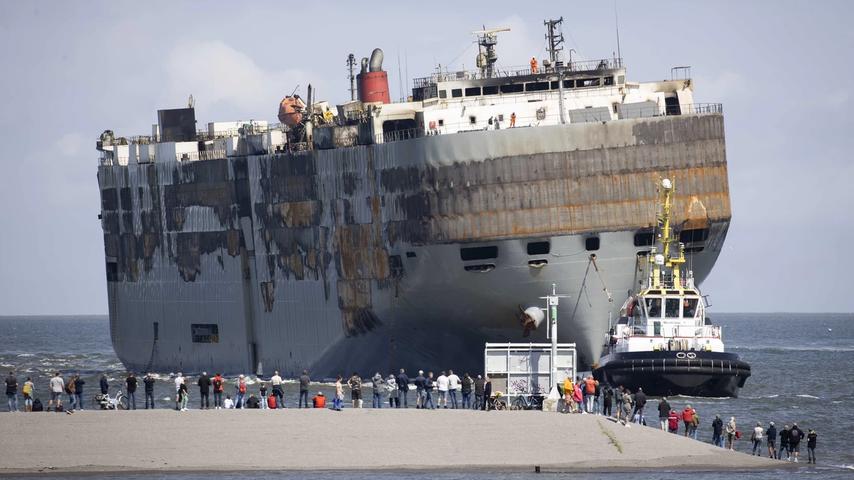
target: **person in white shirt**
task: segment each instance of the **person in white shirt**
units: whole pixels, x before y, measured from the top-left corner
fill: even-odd
[[[451,406],[454,410],[458,408],[458,404],[457,400],[458,392],[461,388],[461,381],[459,377],[455,374],[454,374],[453,370],[449,370],[448,380],[449,384],[449,394],[450,398]]]
[[[764,428],[762,427],[760,422],[757,422],[752,435],[753,451],[752,455],[762,456],[762,451],[761,447],[764,436]]]
[[[175,390],[176,392],[175,396],[176,400],[176,410],[180,410],[180,402],[181,396],[180,392],[181,386],[185,380],[182,373],[179,371],[174,379]]]
[[[54,400],[56,402],[55,411],[62,407],[62,396],[65,387],[65,383],[59,372],[56,372],[54,377],[51,378],[49,383],[50,387],[50,398],[48,406],[48,412],[54,404]]]
[[[282,379],[279,375],[279,371],[274,371],[274,375],[271,377],[270,381],[272,390],[272,394],[276,397],[276,408],[284,408],[283,401]]]
[[[233,409],[234,407],[234,402],[229,394],[227,396],[223,403],[223,408],[228,409]]]
[[[437,408],[447,408],[447,400],[449,388],[449,378],[443,370],[436,380],[436,384],[438,392],[439,392],[437,404]]]

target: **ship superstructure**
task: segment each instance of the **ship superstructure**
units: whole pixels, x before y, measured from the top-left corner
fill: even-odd
[[[131,368],[294,373],[306,368],[322,376],[353,370],[440,368],[480,370],[482,343],[522,340],[516,317],[520,307],[555,282],[576,299],[571,317],[562,323],[560,335],[577,343],[582,363],[592,364],[601,354],[601,334],[615,305],[590,286],[586,277],[591,253],[613,292],[635,288],[641,253],[653,243],[656,196],[654,178],[674,178],[684,187],[674,199],[683,215],[673,221],[699,283],[710,271],[724,242],[730,215],[721,105],[694,105],[691,78],[641,83],[629,82],[621,58],[561,63],[557,55],[529,68],[501,69],[494,60],[496,31],[480,32],[479,71],[437,73],[415,80],[411,101],[391,103],[380,50],[361,61],[356,100],[334,106],[312,97],[286,96],[279,108],[280,125],[260,121],[212,122],[198,132],[193,107],[160,111],[151,136],[123,138],[106,131],[100,140],[101,160],[99,171],[112,339],[119,358]]]

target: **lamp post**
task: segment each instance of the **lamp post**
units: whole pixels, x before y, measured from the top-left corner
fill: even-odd
[[[557,321],[558,317],[557,312],[560,298],[566,298],[570,295],[556,293],[556,284],[552,283],[552,294],[539,298],[547,301],[547,306],[546,310],[549,327],[547,331],[547,338],[551,340],[549,390],[555,387],[557,372],[556,364],[557,360],[557,347],[558,343],[557,336]]]

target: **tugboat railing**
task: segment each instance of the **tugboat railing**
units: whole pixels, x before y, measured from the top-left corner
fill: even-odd
[[[721,327],[718,325],[706,325],[702,326],[662,326],[658,336],[652,331],[652,327],[634,326],[624,328],[622,334],[624,338],[636,337],[651,338],[713,338],[717,339],[721,338]]]

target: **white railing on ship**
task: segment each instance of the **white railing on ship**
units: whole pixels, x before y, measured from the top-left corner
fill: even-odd
[[[651,327],[636,326],[632,327],[623,327],[622,336],[626,338],[633,337],[672,337],[691,338],[695,337],[712,338],[721,338],[721,327],[717,325],[691,326],[672,326],[662,325],[657,332]]]

